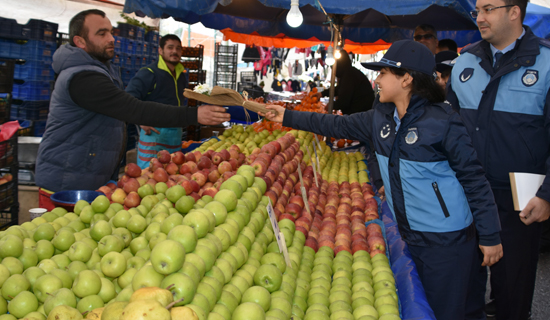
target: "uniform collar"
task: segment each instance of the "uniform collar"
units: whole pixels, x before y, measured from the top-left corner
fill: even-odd
[[[501,50],[500,50],[496,48],[491,44],[490,43],[490,48],[493,56],[498,52],[505,54],[515,48],[516,44],[518,40],[522,39],[526,32],[525,33],[525,28],[523,28],[522,34],[519,36],[517,40],[516,40],[508,46]]]
[[[427,104],[430,104],[428,100],[417,95],[413,95],[410,100],[409,105],[407,109],[407,113],[411,113],[415,111],[419,108]],[[375,101],[375,108],[385,114],[389,116],[394,116],[394,112],[396,112],[396,108],[395,104],[391,103],[379,103],[379,97],[377,97]]]

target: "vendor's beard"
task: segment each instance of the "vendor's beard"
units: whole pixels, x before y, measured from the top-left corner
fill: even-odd
[[[110,47],[114,48],[114,45],[109,45],[105,47],[101,48],[97,46],[89,41],[87,43],[88,49],[88,53],[95,58],[100,61],[104,63],[110,60],[114,57],[114,50],[111,52],[107,51]]]

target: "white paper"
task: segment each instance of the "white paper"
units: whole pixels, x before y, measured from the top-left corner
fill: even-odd
[[[545,178],[545,175],[526,173],[510,172],[510,178],[512,189],[514,204],[514,209],[518,211],[523,210],[531,199],[536,196],[538,190],[542,184]]]

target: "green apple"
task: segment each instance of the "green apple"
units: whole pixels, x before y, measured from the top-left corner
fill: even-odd
[[[217,226],[212,232],[212,234],[220,240],[222,245],[222,251],[224,251],[228,249],[231,245],[232,244],[230,235],[229,234],[225,229],[221,228],[221,226]]]
[[[243,302],[233,311],[232,319],[236,320],[255,319],[265,319],[266,316],[264,308],[258,304],[254,302]]]
[[[87,201],[83,200],[78,200],[75,204],[74,208],[73,210],[75,214],[80,215],[81,212],[84,207],[89,206],[89,203]]]
[[[201,275],[199,269],[194,265],[190,262],[188,261],[184,263],[182,267],[178,272],[182,274],[188,275],[194,282],[196,287],[201,279]]]
[[[120,252],[124,249],[125,245],[123,241],[120,237],[112,235],[107,235],[100,240],[98,244],[98,255],[103,256],[110,252]]]
[[[77,304],[76,298],[73,292],[66,288],[62,288],[50,294],[44,303],[44,310],[46,314],[49,314],[56,306],[63,305],[69,306],[75,308]]]
[[[19,256],[18,259],[23,265],[23,268],[26,269],[33,266],[36,266],[38,262],[38,258],[36,253],[32,249],[24,248],[23,251],[22,255]]]
[[[192,278],[185,274],[179,273],[173,273],[162,280],[161,285],[162,288],[168,288],[173,295],[175,301],[183,300],[175,304],[175,306],[181,306],[189,304],[192,300],[195,294],[196,290],[195,284]]]
[[[279,221],[279,228],[282,229],[287,229],[291,231],[293,235],[295,232],[295,223],[288,219],[283,219]]]
[[[135,291],[141,288],[146,287],[159,287],[161,283],[165,276],[159,273],[158,273],[152,265],[146,265],[140,269],[135,275],[132,280],[132,289]]]
[[[190,196],[182,196],[175,204],[175,208],[178,212],[182,214],[186,214],[192,209],[195,202],[194,198]]]
[[[235,192],[231,190],[227,189],[223,189],[218,192],[214,197],[214,201],[217,201],[223,204],[228,212],[234,210],[237,205],[237,200],[238,198]]]
[[[23,318],[28,314],[37,310],[38,308],[38,301],[35,295],[28,291],[23,291],[13,298],[8,305],[8,310],[10,314],[18,318]]]
[[[173,213],[175,214],[172,214],[162,222],[160,231],[166,234],[168,234],[173,228],[182,224],[183,219],[182,215],[178,213]]]
[[[73,280],[74,281],[79,273],[80,273],[85,270],[88,270],[88,268],[86,264],[80,261],[74,261],[69,264],[69,266],[67,266],[66,270],[70,275]]]
[[[393,282],[388,280],[380,280],[373,285],[373,289],[374,289],[376,293],[379,290],[386,288],[390,289],[395,290],[395,286]]]
[[[242,296],[241,303],[248,302],[253,302],[261,306],[266,313],[270,308],[271,302],[271,296],[269,291],[263,287],[259,286],[252,286],[245,291]]]
[[[216,222],[216,226],[217,226],[225,222],[228,212],[225,205],[218,201],[212,201],[207,204],[204,208],[209,210],[214,214]]]
[[[264,264],[259,267],[256,271],[254,275],[254,284],[263,287],[269,291],[270,293],[275,291],[279,289],[281,285],[282,281],[282,273],[279,268],[273,265],[269,264]]]
[[[39,262],[37,266],[41,269],[46,273],[49,273],[54,269],[58,268],[57,264],[52,260],[50,259],[44,259]]]
[[[146,222],[145,218],[139,215],[135,215],[131,217],[130,217],[127,222],[126,227],[130,232],[137,234],[139,234],[143,232],[147,226],[147,222]]]
[[[374,298],[376,299],[384,295],[389,295],[393,297],[396,302],[398,299],[397,294],[395,290],[391,288],[382,288],[374,293]],[[373,293],[372,291],[371,293]]]
[[[101,282],[102,284],[101,289],[98,295],[102,300],[105,303],[107,303],[116,297],[117,293],[116,292],[115,286],[112,282],[105,278],[101,278]]]
[[[126,270],[126,265],[127,265],[125,257],[121,253],[115,252],[109,252],[101,258],[100,267],[101,265],[101,270],[106,277],[116,278],[123,274]]]
[[[71,276],[68,271],[60,269],[55,269],[51,270],[50,274],[55,276],[61,280],[64,288],[70,289],[72,288],[73,280]]]
[[[215,216],[210,210],[202,208],[200,208],[196,210],[204,214],[207,218],[209,222],[209,228],[208,232],[209,232],[213,231],[216,226],[216,221]]]
[[[37,279],[42,276],[46,274],[43,270],[39,268],[34,266],[27,269],[23,272],[23,276],[28,280],[32,287]],[[1,277],[0,282],[0,287],[1,289],[3,283],[10,275],[8,270],[2,265],[0,265],[0,272],[2,273],[0,276]]]
[[[76,277],[74,281],[72,289],[76,296],[82,298],[90,295],[94,295],[98,294],[101,288],[101,281],[99,276],[95,272],[88,270],[82,270]]]
[[[373,306],[366,304],[358,307],[354,309],[353,314],[356,319],[357,319],[364,316],[370,316],[375,318],[377,320],[379,315],[376,309]]]
[[[197,244],[197,240],[198,238],[195,229],[187,225],[178,225],[168,232],[167,239],[176,241],[180,243],[184,248],[186,252],[192,252],[195,248]]]
[[[270,264],[277,267],[280,271],[282,273],[286,272],[285,271],[287,266],[284,258],[282,254],[273,252],[271,253],[267,253],[261,258],[260,262],[262,265],[266,264]]]
[[[51,274],[46,274],[41,277],[37,279],[33,286],[33,291],[38,300],[42,303],[47,299],[48,295],[58,290],[59,289],[63,288],[63,282],[57,277]]]
[[[101,195],[97,197],[96,198],[91,204],[93,210],[97,213],[103,213],[109,208],[110,202],[108,198],[104,195]]]
[[[116,320],[120,319],[120,317],[125,307],[128,303],[127,301],[115,301],[106,305],[102,313],[101,318],[105,320]]]
[[[79,261],[86,262],[91,258],[93,250],[86,242],[76,241],[78,242],[73,243],[70,248],[69,251],[69,256],[70,260],[75,261]]]
[[[55,237],[53,238],[52,243],[56,249],[57,249],[63,252],[68,250],[73,243],[75,242],[74,231],[70,231],[66,229],[60,229],[57,233]]]
[[[210,228],[210,222],[207,216],[203,213],[199,211],[190,211],[183,219],[182,224],[192,227],[196,233],[198,238],[202,238],[209,232]]]
[[[133,254],[135,255],[139,250],[146,248],[148,248],[148,243],[147,239],[144,238],[146,237],[136,237],[138,238],[134,238],[130,243],[130,246],[129,246],[132,253]]]
[[[102,298],[97,295],[91,295],[85,297],[78,301],[77,306],[78,311],[82,313],[90,312],[94,309],[103,307],[104,305]]]
[[[230,224],[226,222],[226,223],[221,224],[218,228],[224,229],[228,234],[230,237],[230,243],[231,245],[235,243],[237,241],[239,233],[239,229]]]
[[[212,307],[213,309],[213,301],[209,301],[207,297],[206,297],[202,294],[197,292],[194,296],[192,301],[191,301],[190,305],[198,306],[201,309],[205,311],[205,313],[209,313],[211,309]]]
[[[129,219],[131,218],[131,214],[126,210],[119,210],[111,220],[112,223],[115,228],[124,227],[126,227]]]
[[[138,271],[138,269],[131,268],[127,270],[122,274],[122,275],[117,278],[117,284],[123,289],[129,286],[131,287],[132,281],[135,275]]]
[[[186,195],[185,189],[180,185],[175,185],[167,189],[166,191],[166,195],[167,199],[173,203],[175,203],[182,197]]]
[[[47,223],[43,223],[38,226],[33,235],[33,239],[36,241],[43,240],[48,240],[48,241],[52,240],[55,235],[55,230],[53,226]]]
[[[141,257],[134,256],[136,257],[132,257],[126,260],[126,270],[133,268],[137,270],[138,270],[145,265],[146,261]]]
[[[153,267],[158,273],[166,275],[173,273],[179,270],[183,265],[186,256],[184,247],[179,242],[172,240],[164,240],[157,245],[151,252],[151,262]]]
[[[290,317],[292,313],[292,306],[290,302],[286,299],[280,297],[276,297],[271,299],[271,309],[276,309],[280,310],[284,312],[287,318],[291,318]]]
[[[20,237],[10,234],[1,239],[0,240],[0,258],[11,257],[19,257],[23,252],[24,247],[22,239]]]
[[[223,305],[229,309],[232,314],[237,307],[239,303],[239,301],[234,295],[234,294],[229,291],[225,290],[222,290],[222,293],[218,301],[218,303]]]
[[[1,289],[2,297],[7,300],[10,300],[21,292],[29,290],[30,286],[30,282],[23,275],[19,274],[12,274],[5,282]]]

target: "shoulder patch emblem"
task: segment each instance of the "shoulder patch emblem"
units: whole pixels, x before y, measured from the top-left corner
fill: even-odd
[[[383,125],[383,126],[380,132],[380,136],[382,139],[386,139],[390,134],[391,131],[390,124],[386,123],[388,124]]]
[[[525,86],[529,87],[534,85],[538,80],[538,72],[537,70],[533,70],[527,69],[529,70],[526,70],[522,77],[522,82]]]
[[[405,138],[405,142],[410,145],[415,143],[418,139],[418,133],[417,128],[410,128]]]
[[[459,77],[460,81],[464,83],[465,82],[467,81],[473,76],[474,70],[473,68],[465,68],[462,72]]]

